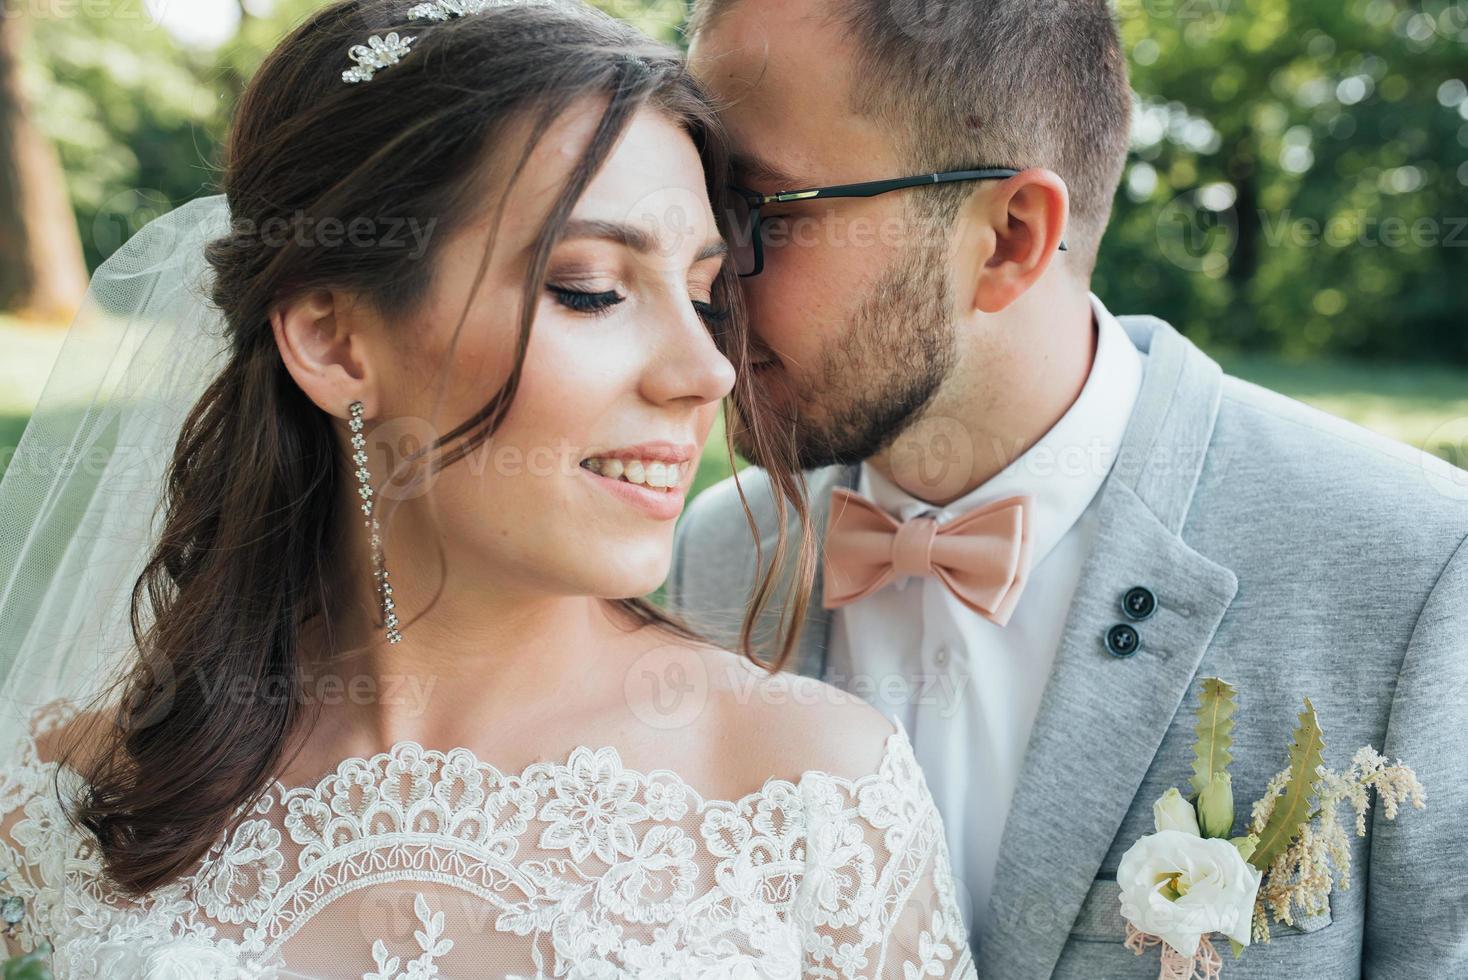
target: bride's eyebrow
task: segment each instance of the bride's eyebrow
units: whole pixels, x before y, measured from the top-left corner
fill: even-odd
[[[560,241],[587,238],[601,239],[622,245],[640,253],[651,253],[657,250],[658,244],[652,234],[646,229],[633,224],[595,219],[572,219],[566,223]],[[728,244],[719,237],[705,243],[694,257],[695,263],[708,259],[728,255]]]

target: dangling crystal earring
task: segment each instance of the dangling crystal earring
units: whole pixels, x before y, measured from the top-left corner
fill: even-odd
[[[365,518],[364,522],[370,532],[373,572],[389,644],[396,644],[401,640],[392,592],[384,562],[379,525],[374,512],[374,492],[370,482],[365,438],[362,433],[364,405],[359,399],[351,404],[349,427],[352,433],[351,441],[354,451],[353,459],[357,467],[358,493],[362,500],[361,508]]]

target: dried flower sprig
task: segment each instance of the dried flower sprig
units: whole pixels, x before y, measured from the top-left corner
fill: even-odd
[[[1394,765],[1369,745],[1358,750],[1344,774],[1320,765],[1315,772],[1316,806],[1293,841],[1270,863],[1258,896],[1253,923],[1253,940],[1268,943],[1270,918],[1287,925],[1294,925],[1297,915],[1312,916],[1325,912],[1333,880],[1344,890],[1351,888],[1351,857],[1342,804],[1347,804],[1353,813],[1356,836],[1365,837],[1373,792],[1381,803],[1384,817],[1394,821],[1404,804],[1420,810],[1426,807],[1425,790],[1414,771],[1398,759]],[[1249,833],[1259,833],[1269,820],[1291,777],[1288,769],[1276,774],[1252,809]]]

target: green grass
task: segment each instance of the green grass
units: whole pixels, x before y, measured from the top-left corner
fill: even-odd
[[[30,412],[41,393],[44,382],[65,335],[64,327],[46,327],[24,323],[0,314],[0,475],[9,464]]]
[[[39,397],[46,378],[65,337],[66,328],[32,325],[0,314],[0,417],[11,418],[27,416]]]
[[[689,497],[690,501],[704,490],[728,477],[732,472],[726,442],[724,423],[722,413],[710,433]],[[740,466],[745,464],[740,459]]]
[[[23,415],[0,415],[0,473],[3,473],[5,467],[9,462],[14,449],[18,442],[27,421],[27,417]]]
[[[1443,457],[1458,466],[1468,468],[1468,371],[1443,366],[1330,361],[1292,362],[1275,357],[1255,355],[1219,356],[1220,363],[1231,373],[1294,398],[1388,436]]]

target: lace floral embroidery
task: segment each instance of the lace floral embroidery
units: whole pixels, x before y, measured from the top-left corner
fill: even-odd
[[[276,782],[212,849],[196,871],[140,900],[129,900],[108,888],[94,850],[66,823],[50,785],[56,767],[38,760],[33,740],[18,746],[0,784],[0,863],[26,895],[31,912],[21,946],[51,941],[57,977],[135,976],[206,977],[326,976],[386,980],[468,976],[573,977],[973,977],[938,818],[903,731],[889,735],[880,770],[851,781],[813,770],[794,782],[772,778],[759,790],[734,801],[705,800],[673,772],[627,770],[615,748],[577,748],[565,762],[537,763],[518,773],[502,773],[463,748],[441,753],[405,740],[373,758],[350,758],[313,786],[289,789]]]

